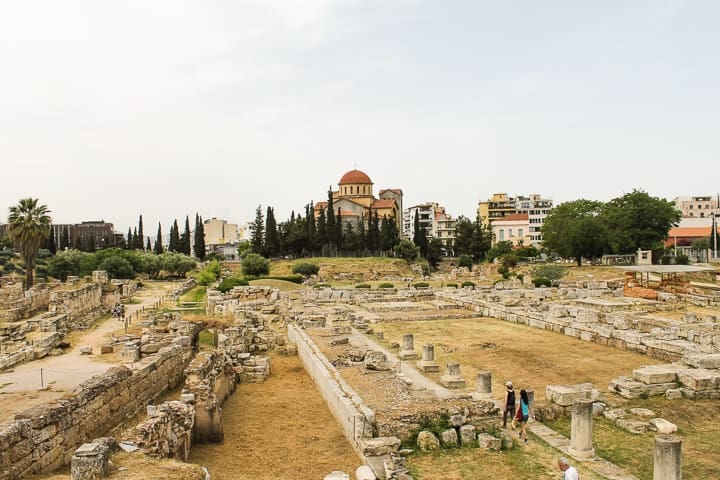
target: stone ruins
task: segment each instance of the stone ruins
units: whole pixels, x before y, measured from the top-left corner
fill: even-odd
[[[715,315],[684,312],[686,304],[719,307],[720,294],[687,290],[658,294],[654,300],[623,295],[629,287],[621,282],[592,281],[560,284],[557,288],[527,288],[517,281],[500,283],[492,288],[318,289],[284,292],[268,287],[236,287],[224,294],[210,289],[205,307],[208,317],[224,320],[213,325],[183,320],[182,313],[147,309],[139,318],[144,334],[119,336],[102,349],[119,353],[124,364],[86,381],[65,398],[17,414],[13,422],[0,426],[0,479],[17,479],[33,473],[46,473],[70,463],[73,480],[101,478],[107,474],[112,455],[119,450],[186,461],[193,443],[211,443],[223,440],[222,405],[239,383],[263,381],[271,372],[267,350],[298,356],[362,463],[354,476],[359,479],[411,479],[402,446],[412,442],[420,451],[459,445],[498,450],[511,447],[513,440],[502,432],[499,405],[491,390],[492,371],[480,371],[475,379],[463,378],[460,363],[436,364],[433,343],[415,346],[411,321],[441,318],[473,319],[485,316],[547,330],[586,341],[642,353],[668,363],[636,369],[610,383],[608,390],[628,398],[658,395],[681,399],[720,398],[720,323]],[[59,347],[65,332],[85,328],[115,302],[134,293],[136,286],[128,282],[112,285],[100,271],[89,280],[70,279],[65,284],[41,285],[23,294],[13,282],[0,287],[0,369],[47,355]],[[666,435],[674,433],[672,423],[649,412],[608,410],[603,402],[606,391],[589,384],[547,386],[546,395],[551,407],[535,411],[536,419],[561,414],[572,416],[572,435],[566,450],[577,458],[593,458],[592,415],[604,415],[630,431],[644,429]],[[655,467],[664,473],[677,471],[680,444],[672,437],[657,437]],[[383,347],[382,323],[401,319],[408,325],[401,342]],[[198,334],[208,328],[214,335],[215,350],[197,353]],[[147,419],[120,433],[113,429],[141,410]],[[155,405],[155,399],[182,384],[180,398]],[[335,471],[324,478],[351,478],[348,473]],[[424,375],[429,372],[441,374],[439,383]],[[176,296],[193,285],[190,281],[175,291]],[[458,278],[470,272],[456,271]]]

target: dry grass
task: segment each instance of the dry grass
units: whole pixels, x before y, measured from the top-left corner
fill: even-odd
[[[207,466],[214,480],[317,479],[335,470],[354,472],[360,463],[338,425],[303,368],[297,356],[287,357],[273,356],[271,360],[272,374],[265,383],[240,385],[234,394],[226,402],[223,407],[224,442],[219,445],[193,445],[190,461]]]
[[[305,286],[291,282],[282,280],[268,279],[264,279],[260,279],[254,280],[248,283],[254,286],[266,286],[276,288],[281,291],[288,291],[301,290],[306,288]]]
[[[634,407],[648,408],[654,411],[658,416],[676,424],[678,428],[678,436],[683,439],[682,450],[683,477],[689,479],[702,479],[717,478],[720,461],[720,452],[716,446],[715,440],[720,434],[720,423],[712,420],[720,416],[720,403],[715,400],[692,401],[686,400],[669,400],[663,397],[629,400],[613,397],[615,406],[627,409]],[[655,433],[632,434],[616,426],[603,418],[594,420],[593,431],[593,439],[597,454],[612,461],[642,480],[653,478],[653,458]],[[553,428],[569,437],[570,431],[570,422],[568,418],[548,423]]]
[[[611,379],[628,374],[634,369],[644,365],[661,363],[646,356],[578,340],[571,337],[490,318],[465,320],[446,320],[380,323],[375,328],[384,332],[384,342],[397,341],[402,345],[402,334],[413,333],[415,349],[420,354],[425,343],[435,344],[435,359],[441,366],[441,373],[428,375],[438,381],[447,362],[459,362],[462,374],[468,384],[468,391],[474,390],[477,371],[492,371],[492,387],[497,396],[502,396],[505,381],[512,380],[517,389],[533,389],[536,393],[536,401],[543,399],[546,385],[551,384],[572,384],[590,382],[603,391]]]
[[[329,278],[340,273],[359,274],[363,274],[369,271],[374,271],[381,275],[396,275],[404,277],[410,277],[415,276],[405,260],[395,258],[375,257],[365,257],[361,258],[349,257],[314,257],[310,258],[291,260],[273,260],[271,263],[271,275],[287,275],[292,274],[292,266],[296,263],[300,262],[315,263],[320,267],[319,276],[325,278]]]

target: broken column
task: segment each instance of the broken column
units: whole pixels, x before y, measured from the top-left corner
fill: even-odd
[[[439,365],[435,362],[434,357],[434,344],[427,344],[423,346],[422,360],[418,362],[418,365],[421,370],[425,372],[439,372]]]
[[[587,459],[594,457],[594,450],[592,444],[592,420],[593,402],[588,400],[578,400],[573,404],[571,430],[571,437],[569,449],[569,453],[576,458]]]
[[[446,364],[446,373],[440,378],[440,383],[447,388],[455,389],[462,388],[466,387],[466,382],[460,375],[459,363],[452,362]]]
[[[481,371],[477,373],[476,388],[476,394],[473,396],[481,399],[490,399],[492,396],[491,377],[491,372],[487,371]]]
[[[417,354],[414,350],[414,338],[413,334],[403,334],[403,348],[398,355],[401,360],[413,359],[417,358]]]
[[[653,480],[682,480],[681,457],[681,447],[682,441],[677,437],[670,435],[659,435],[655,437],[654,461]]]

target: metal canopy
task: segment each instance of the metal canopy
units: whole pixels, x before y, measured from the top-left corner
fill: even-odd
[[[684,265],[638,265],[636,266],[616,266],[615,268],[625,271],[644,273],[668,274],[675,273],[688,273],[708,271],[713,271],[713,268],[707,267]]]

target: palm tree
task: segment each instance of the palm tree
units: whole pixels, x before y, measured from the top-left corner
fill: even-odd
[[[51,213],[45,205],[38,205],[38,199],[26,198],[20,200],[17,206],[10,207],[10,213],[8,218],[7,233],[15,248],[19,249],[25,262],[26,276],[26,290],[33,286],[33,271],[38,251],[40,247],[46,240],[50,232],[51,218],[47,215]]]

